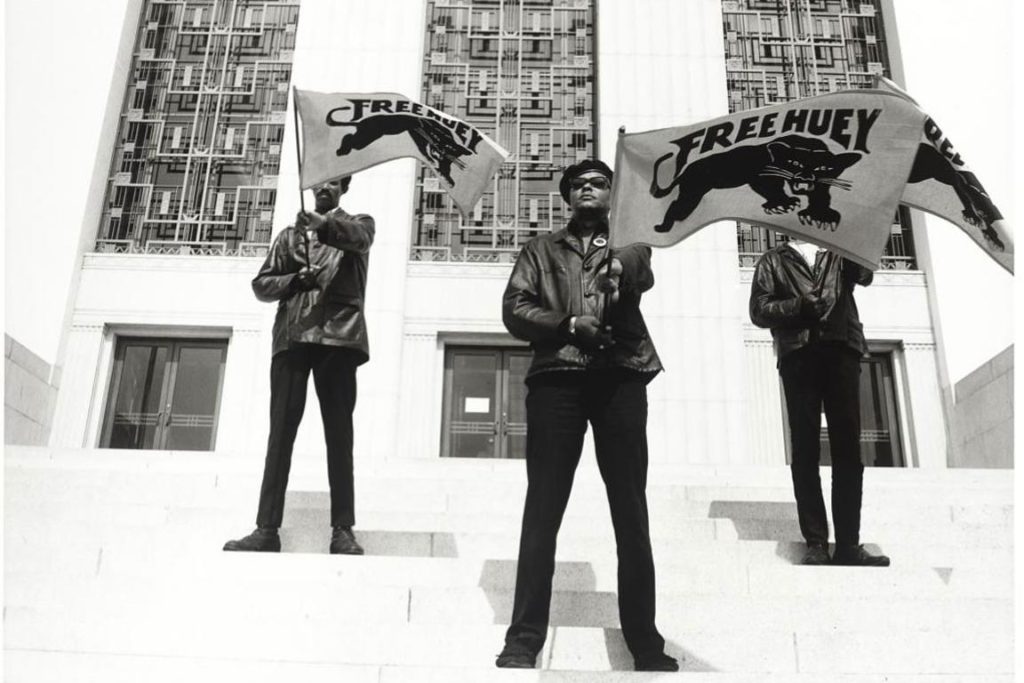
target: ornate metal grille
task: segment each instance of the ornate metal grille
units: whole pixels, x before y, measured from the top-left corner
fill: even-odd
[[[270,238],[299,7],[298,0],[146,0],[142,12],[96,247],[98,251],[119,252],[258,255],[265,250]]]
[[[889,75],[889,63],[880,0],[722,0],[729,111],[734,112],[850,88],[870,87],[875,74]],[[882,264],[886,269],[914,269],[915,261],[909,213],[901,208],[894,220]],[[737,236],[741,266],[752,266],[763,252],[787,237],[763,227],[738,222]]]
[[[478,126],[512,154],[470,216],[464,219],[431,172],[421,165],[418,169],[411,260],[470,261],[511,261],[529,238],[561,226],[569,217],[553,181],[562,167],[593,154],[595,137],[594,96],[594,12],[592,0],[427,0],[422,101]]]

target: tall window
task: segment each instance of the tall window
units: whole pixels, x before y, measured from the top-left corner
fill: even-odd
[[[479,127],[511,153],[491,186],[467,219],[462,217],[431,171],[421,165],[418,170],[411,256],[413,260],[471,261],[512,261],[523,244],[536,235],[562,226],[569,217],[553,181],[563,167],[594,154],[595,127],[594,104],[594,0],[427,0],[422,101]]]
[[[872,86],[874,74],[889,75],[889,61],[880,0],[803,0],[799,2],[783,2],[779,0],[722,0],[727,82],[730,113],[846,89]],[[916,268],[909,213],[902,208],[893,220],[890,237],[882,261],[883,268],[892,269]],[[737,231],[740,265],[752,267],[762,252],[787,238],[783,234],[758,226],[739,222]]]
[[[269,243],[298,14],[298,0],[144,0],[96,247],[98,251],[123,252],[256,255],[263,252]]]

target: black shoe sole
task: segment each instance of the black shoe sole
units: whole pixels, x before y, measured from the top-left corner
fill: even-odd
[[[675,666],[667,665],[659,665],[653,666],[635,667],[634,671],[641,672],[678,672],[680,669],[677,663]]]
[[[523,669],[532,669],[536,668],[535,662],[529,662],[519,659],[510,659],[504,660],[499,657],[494,665],[498,668]]]
[[[634,661],[634,670],[640,672],[676,672],[680,670],[679,662],[671,659],[664,659],[651,662],[638,662]]]
[[[365,554],[365,551],[361,548],[357,550],[341,550],[329,549],[329,554],[334,555],[342,555],[361,556]]]
[[[255,548],[235,547],[231,547],[227,544],[223,547],[223,551],[230,552],[253,552],[276,553],[280,553],[280,547],[272,548]]]

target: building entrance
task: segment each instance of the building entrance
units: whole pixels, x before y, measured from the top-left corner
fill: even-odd
[[[110,448],[185,450],[212,450],[215,442],[217,418],[227,345],[226,340],[161,339],[155,338],[118,338],[100,446]]]
[[[893,356],[891,351],[873,351],[861,360],[860,390],[861,422],[860,451],[862,462],[869,467],[905,467],[906,463],[899,426],[898,402],[893,372]],[[820,444],[820,464],[831,465],[826,416],[822,413],[821,419]],[[783,417],[786,440],[786,456],[787,464],[791,462],[791,444],[787,417],[785,413],[785,397],[783,392],[784,413]]]
[[[524,380],[531,358],[530,352],[523,349],[471,347],[447,347],[445,355],[444,399],[441,453],[443,457],[487,458],[525,458],[526,421],[525,416],[525,388]]]

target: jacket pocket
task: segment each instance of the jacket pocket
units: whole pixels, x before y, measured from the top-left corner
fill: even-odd
[[[354,307],[358,309],[362,308],[362,302],[360,296],[342,292],[335,292],[327,291],[324,295],[324,304],[328,309],[332,309],[348,307]]]
[[[357,298],[348,297],[343,300],[335,297],[324,301],[324,333],[327,337],[355,343],[361,343],[365,335],[365,331],[360,303]]]

